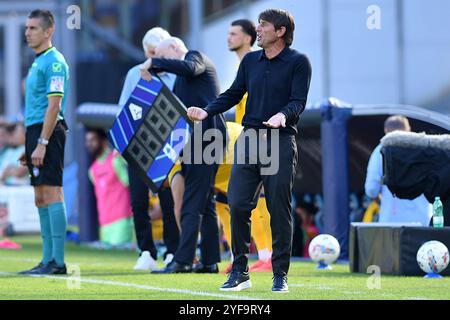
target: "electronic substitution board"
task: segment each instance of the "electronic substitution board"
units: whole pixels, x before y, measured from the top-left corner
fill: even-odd
[[[112,127],[109,131],[109,138],[111,142],[127,161],[129,165],[136,169],[143,180],[153,192],[157,192],[160,188],[189,139],[192,133],[193,122],[187,116],[186,108],[182,103],[164,84],[159,78],[153,75],[152,80],[148,81],[141,78],[123,108],[118,115]]]

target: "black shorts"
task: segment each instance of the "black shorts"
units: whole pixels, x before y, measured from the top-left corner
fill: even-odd
[[[39,168],[36,168],[32,165],[31,156],[37,145],[37,142],[41,135],[43,124],[38,124],[30,126],[26,128],[26,136],[25,149],[27,165],[30,175],[31,185],[36,186],[42,185],[55,186],[62,186],[63,179],[64,159],[64,153],[67,127],[63,121],[59,121],[56,126],[49,140],[49,143],[46,148],[46,153],[44,159],[43,166]]]

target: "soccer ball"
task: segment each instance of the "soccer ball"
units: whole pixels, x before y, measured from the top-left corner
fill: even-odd
[[[322,234],[317,236],[310,242],[308,250],[310,258],[315,262],[321,265],[328,265],[334,262],[338,257],[340,253],[340,247],[339,243],[336,238],[331,235],[327,234]]]
[[[421,246],[418,251],[416,258],[419,266],[425,273],[430,274],[435,274],[439,273],[446,268],[449,263],[449,252],[447,247],[442,243],[438,241],[428,241]]]

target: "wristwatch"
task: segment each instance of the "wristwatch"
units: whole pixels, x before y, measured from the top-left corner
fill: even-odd
[[[43,144],[41,145],[47,146],[49,143],[49,141],[43,138],[39,138],[38,140],[38,144]]]

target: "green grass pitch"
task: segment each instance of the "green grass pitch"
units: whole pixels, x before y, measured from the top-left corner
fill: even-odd
[[[0,300],[21,299],[147,299],[151,300],[236,299],[274,300],[279,299],[297,300],[304,299],[330,299],[334,300],[361,299],[450,299],[450,277],[439,279],[424,279],[420,277],[406,277],[381,275],[380,289],[368,289],[376,283],[372,274],[350,274],[348,265],[337,264],[333,265],[333,270],[315,270],[315,265],[310,262],[292,262],[288,280],[290,292],[286,294],[275,294],[271,292],[272,277],[270,273],[251,273],[252,288],[239,292],[232,293],[219,291],[219,286],[227,279],[224,274],[205,275],[196,274],[154,275],[144,272],[137,272],[132,269],[137,257],[135,252],[127,251],[110,251],[86,248],[71,244],[66,245],[66,260],[69,267],[69,276],[18,276],[17,272],[34,266],[40,258],[40,240],[38,236],[18,236],[10,239],[23,245],[21,250],[0,250]],[[221,262],[220,267],[222,271],[225,267],[227,262]]]

